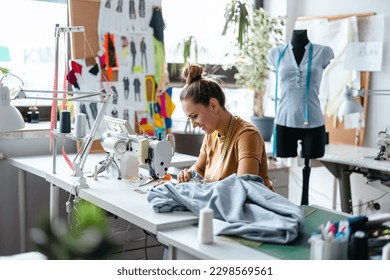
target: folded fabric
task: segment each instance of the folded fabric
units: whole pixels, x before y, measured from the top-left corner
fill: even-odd
[[[239,176],[233,174],[223,180],[206,185],[199,183],[191,182],[175,184],[168,182],[153,189],[148,193],[147,200],[152,206],[155,212],[190,211],[198,216],[201,208],[208,207],[214,210],[214,218],[223,221],[219,226],[215,228],[215,234],[220,235],[234,235],[253,240],[265,242],[284,244],[295,240],[299,233],[303,229],[304,221],[304,215],[302,209],[284,197],[271,191],[264,185],[261,177],[254,175],[247,175]]]

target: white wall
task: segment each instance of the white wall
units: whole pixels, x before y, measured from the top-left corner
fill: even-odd
[[[334,15],[373,12],[377,14],[383,14],[385,19],[384,28],[383,57],[382,72],[371,72],[371,89],[390,89],[390,1],[386,0],[324,0],[320,1],[316,0],[264,0],[265,7],[273,15],[287,15],[286,39],[289,40],[296,18],[302,16],[311,16]],[[366,122],[364,146],[377,148],[376,142],[378,131],[382,130],[386,125],[390,125],[390,115],[388,111],[390,107],[390,96],[369,96],[368,111]],[[328,207],[332,207],[333,203],[333,175],[323,167],[313,167],[310,179],[310,194],[309,203],[319,204]],[[367,180],[361,175],[357,174],[351,174],[352,197],[355,211],[365,213],[365,207],[357,207],[358,203],[367,201],[381,197],[385,192],[369,186],[366,183]],[[302,179],[301,171],[302,167],[297,164],[297,160],[291,160],[292,165],[290,173],[290,199],[299,204],[300,198]],[[388,193],[378,200],[382,207],[381,211],[390,212],[390,196]],[[337,209],[340,209],[339,200],[337,200]],[[336,194],[338,197],[338,188]]]

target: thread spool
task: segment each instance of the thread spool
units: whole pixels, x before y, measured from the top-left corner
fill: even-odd
[[[39,123],[39,112],[37,107],[30,107],[28,112],[27,113],[27,122],[30,123]]]
[[[70,111],[67,111],[65,110],[61,112],[60,123],[60,133],[62,133],[66,134],[71,132],[71,120]]]
[[[86,134],[86,115],[82,113],[78,113],[80,114],[76,114],[75,119],[74,136],[77,138],[83,138]]]
[[[390,242],[386,244],[382,249],[382,260],[390,260]]]
[[[198,240],[200,243],[209,244],[213,242],[213,218],[214,214],[212,209],[208,208],[204,208],[200,210],[199,219],[198,236]]]

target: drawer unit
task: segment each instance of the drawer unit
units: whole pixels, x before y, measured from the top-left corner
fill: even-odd
[[[268,162],[268,172],[270,180],[272,181],[276,190],[276,192],[287,198],[288,198],[288,194],[289,172],[289,167],[281,163],[271,159]]]

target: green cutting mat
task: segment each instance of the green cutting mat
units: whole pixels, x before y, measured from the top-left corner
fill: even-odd
[[[306,260],[310,259],[310,247],[308,243],[308,240],[312,233],[318,229],[319,225],[324,224],[329,220],[336,221],[344,219],[348,216],[342,214],[338,214],[328,211],[309,206],[302,206],[304,210],[305,221],[304,228],[304,232],[300,233],[296,240],[288,244],[274,244],[255,242],[247,242],[249,241],[239,237],[223,236],[239,243],[281,259],[290,260]]]

